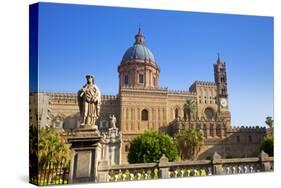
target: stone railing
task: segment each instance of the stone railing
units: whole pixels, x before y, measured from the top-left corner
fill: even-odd
[[[222,159],[218,153],[214,153],[212,160],[181,161],[179,162],[169,162],[167,158],[163,155],[158,163],[125,164],[124,165],[108,166],[108,161],[100,161],[98,166],[97,173],[97,182],[125,181],[144,180],[163,178],[174,178],[194,176],[208,176],[212,175],[233,174],[252,173],[256,172],[260,172],[273,171],[274,160],[273,157],[269,157],[266,153],[262,151],[259,157],[253,158],[244,158],[226,159]]]

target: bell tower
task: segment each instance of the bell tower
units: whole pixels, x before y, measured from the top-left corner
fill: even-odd
[[[226,65],[226,64],[221,61],[219,54],[218,55],[216,63],[215,65],[214,63],[214,72],[215,82],[217,86],[217,101],[219,105],[219,111],[228,111],[228,97],[227,84]]]

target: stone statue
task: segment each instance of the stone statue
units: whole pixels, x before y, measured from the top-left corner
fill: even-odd
[[[116,129],[116,118],[114,114],[109,116],[110,122],[111,127],[114,129]]]
[[[91,74],[86,76],[87,83],[83,86],[81,90],[78,91],[78,102],[80,114],[80,127],[95,128],[97,129],[97,126],[95,125],[96,121],[99,116],[100,112],[101,98],[101,94],[99,89],[94,83],[94,78]]]

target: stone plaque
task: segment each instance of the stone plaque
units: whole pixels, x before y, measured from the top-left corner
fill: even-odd
[[[91,166],[92,160],[91,162],[92,156],[92,152],[90,151],[80,151],[79,153],[78,151],[77,160],[76,177],[77,178],[86,178],[91,176]]]

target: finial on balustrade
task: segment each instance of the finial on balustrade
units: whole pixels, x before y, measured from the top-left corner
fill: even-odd
[[[221,155],[216,152],[215,151],[212,157],[213,160],[220,160],[221,159]]]
[[[159,161],[159,163],[164,163],[168,162],[168,158],[164,155],[166,154],[163,154]]]
[[[100,162],[99,160],[98,167],[101,171],[101,169],[106,169],[109,165],[107,160],[101,160]]]
[[[259,157],[261,161],[264,161],[268,159],[269,155],[265,152],[262,150]]]

